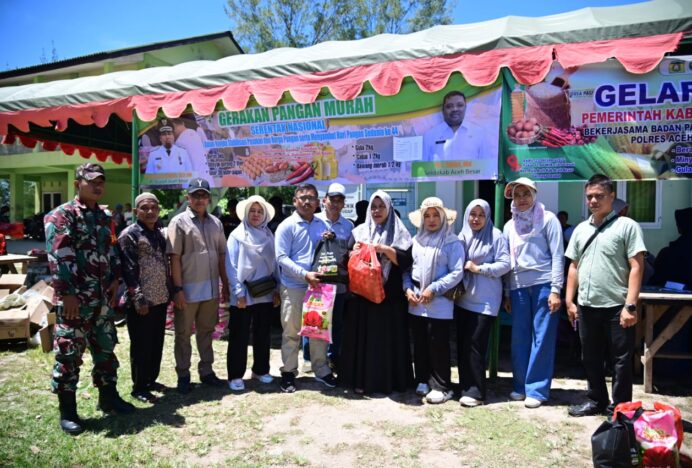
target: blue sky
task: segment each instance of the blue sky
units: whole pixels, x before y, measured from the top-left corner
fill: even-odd
[[[194,36],[232,30],[231,22],[224,12],[225,0],[124,0],[110,1],[66,0],[0,0],[0,71],[40,64],[42,56],[50,60],[54,44],[59,59],[66,59],[93,53]],[[546,0],[458,0],[454,13],[455,23],[471,23],[510,15],[537,17],[588,7],[611,6],[638,3],[638,0],[561,0],[550,2]]]

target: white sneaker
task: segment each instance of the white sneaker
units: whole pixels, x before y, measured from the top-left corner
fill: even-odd
[[[301,372],[306,374],[313,373],[312,364],[311,366],[311,361],[304,361],[302,366],[301,368]]]
[[[483,404],[483,401],[474,398],[469,396],[464,396],[460,399],[460,403],[462,406],[469,407],[474,407],[479,406]]]
[[[425,396],[426,395],[430,392],[430,388],[428,384],[426,383],[419,383],[416,389],[416,394],[421,396]]]
[[[233,379],[228,382],[228,385],[231,391],[241,391],[245,390],[245,386],[243,380],[241,379]]]
[[[531,397],[527,397],[524,402],[526,408],[537,408],[541,406],[543,402],[543,401]]]
[[[253,378],[264,384],[268,384],[272,382],[274,378],[269,374],[260,375],[256,374],[253,371],[252,375],[252,379]]]
[[[426,401],[431,404],[440,404],[445,402],[453,398],[454,392],[451,390],[444,392],[437,390],[431,390],[426,396]]]
[[[509,396],[510,399],[514,401],[524,401],[526,397],[524,396],[526,395],[516,392],[512,391]]]

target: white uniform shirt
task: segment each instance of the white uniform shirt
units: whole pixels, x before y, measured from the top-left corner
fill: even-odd
[[[474,128],[468,125],[464,121],[458,128],[456,132],[444,121],[429,129],[423,136],[423,161],[473,160],[482,159],[481,145],[483,140],[483,133],[481,129]]]
[[[158,147],[149,154],[146,170],[146,174],[157,174],[192,172],[193,170],[188,153],[182,148],[174,144],[170,150],[170,154],[167,153],[166,149],[163,145]]]
[[[176,145],[184,149],[189,155],[193,170],[198,177],[208,177],[208,167],[206,157],[206,151],[204,147],[204,144],[199,134],[194,130],[188,128],[181,133],[176,139],[175,144]]]

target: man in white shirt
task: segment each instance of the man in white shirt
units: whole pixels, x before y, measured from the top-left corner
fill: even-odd
[[[162,119],[160,128],[159,129],[161,145],[149,154],[146,169],[146,174],[191,173],[193,170],[188,153],[182,148],[174,144],[174,136],[173,129],[168,123],[167,119]]]
[[[189,155],[193,170],[197,177],[207,178],[209,174],[206,157],[206,152],[203,141],[198,132],[185,126],[184,119],[176,118],[171,120],[175,137],[175,144],[185,150]]]
[[[465,95],[459,91],[451,91],[443,98],[442,111],[444,121],[428,130],[423,136],[423,161],[471,160],[482,159],[481,145],[483,138],[482,132],[464,122],[467,104]]]

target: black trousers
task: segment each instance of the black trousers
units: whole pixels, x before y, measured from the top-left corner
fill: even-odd
[[[579,317],[579,332],[582,349],[582,360],[586,374],[588,386],[587,397],[601,407],[605,408],[610,402],[606,385],[604,367],[604,360],[609,360],[613,363],[612,398],[614,405],[632,400],[633,367],[633,353],[635,333],[635,327],[623,328],[619,322],[623,305],[609,308],[597,308],[581,306]]]
[[[467,396],[479,400],[486,400],[486,367],[489,336],[496,317],[485,315],[460,308],[456,308],[457,316],[457,345],[459,373],[462,396]]]
[[[428,318],[410,315],[409,317],[412,331],[414,353],[414,364],[415,382],[420,383],[427,383],[431,389],[445,392],[451,389],[450,348],[450,338],[449,334],[450,320]]]
[[[155,382],[159,375],[164,343],[167,303],[149,307],[149,312],[145,315],[138,314],[134,308],[127,308],[127,327],[130,340],[130,354],[131,372],[133,383],[133,391],[145,391]]]
[[[242,309],[235,307],[230,308],[228,328],[229,332],[228,338],[227,369],[229,380],[243,378],[247,367],[247,361],[250,327],[252,325],[253,347],[253,359],[252,372],[258,375],[268,374],[270,370],[270,331],[273,307],[272,302],[267,303],[254,304]]]

